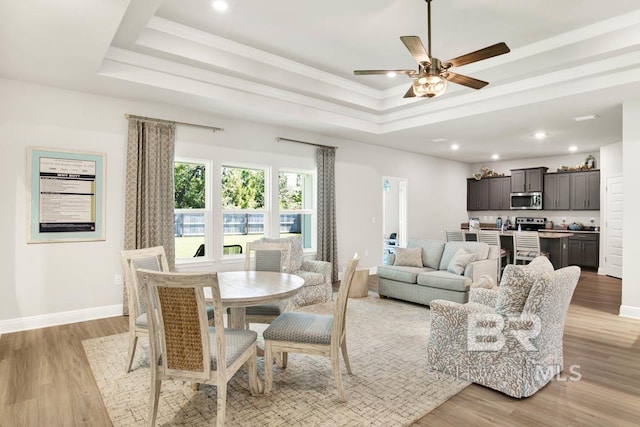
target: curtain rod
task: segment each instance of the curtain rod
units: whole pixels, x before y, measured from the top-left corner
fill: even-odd
[[[278,137],[277,136],[276,141],[285,141],[299,143],[324,148],[329,148],[336,149],[339,147],[333,146],[325,145],[308,142],[299,140],[291,139],[282,137]]]
[[[224,128],[217,127],[199,124],[177,121],[167,120],[147,117],[128,114],[125,114],[125,117],[128,119],[132,118],[144,121],[153,121],[178,124],[196,127],[204,128],[213,130],[213,132],[219,131],[223,131]]]

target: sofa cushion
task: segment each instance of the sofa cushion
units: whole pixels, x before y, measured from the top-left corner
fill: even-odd
[[[440,262],[443,252],[445,246],[445,242],[436,240],[429,240],[411,239],[408,243],[407,248],[413,248],[418,247],[422,248],[422,265],[429,268],[436,270],[439,268]]]
[[[422,258],[422,249],[418,247],[414,248],[397,248],[395,251],[395,259],[393,265],[397,266],[416,267],[423,267]]]
[[[475,258],[475,254],[469,252],[464,248],[460,248],[451,260],[447,268],[447,271],[454,274],[461,275],[464,273],[466,267],[469,263],[473,262]]]
[[[291,271],[295,271],[300,270],[304,259],[304,253],[302,243],[302,235],[295,235],[290,237],[284,238],[262,238],[258,241],[269,243],[276,243],[291,242],[291,253],[290,255]]]
[[[386,265],[377,267],[377,273],[380,278],[383,278],[396,281],[414,284],[417,283],[417,278],[418,274],[428,271],[433,271],[432,269],[426,268],[409,267],[395,266],[389,266]]]
[[[449,264],[456,253],[460,248],[464,248],[468,252],[475,254],[475,261],[478,261],[487,259],[489,252],[489,245],[483,242],[453,242],[446,242],[438,270],[447,270]]]
[[[550,274],[554,274],[553,266],[546,257],[538,257],[527,265],[516,265],[510,264],[506,266],[504,270],[496,303],[496,312],[503,315],[517,314],[522,312],[532,287],[538,280],[547,280]]]
[[[447,290],[464,292],[469,290],[472,282],[470,278],[445,271],[431,271],[431,272],[419,274],[417,280],[418,285],[429,287],[438,288]]]

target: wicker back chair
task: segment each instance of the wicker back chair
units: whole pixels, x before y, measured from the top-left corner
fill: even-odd
[[[254,395],[259,393],[257,374],[256,332],[242,329],[224,329],[222,305],[216,273],[169,273],[141,269],[137,271],[138,280],[141,286],[146,304],[157,308],[154,315],[149,317],[149,332],[151,352],[151,392],[148,425],[155,425],[162,381],[166,379],[175,379],[215,385],[217,389],[217,407],[216,426],[223,426],[225,420],[227,383],[242,366],[246,366],[248,371],[250,392]],[[209,326],[204,295],[204,287],[210,287],[213,301],[214,327]]]
[[[163,246],[150,247],[152,248],[128,250],[121,251],[121,260],[124,276],[124,281],[128,294],[129,324],[129,345],[126,372],[130,371],[134,358],[137,345],[138,337],[148,335],[148,322],[147,315],[142,293],[139,288],[136,273],[137,268],[143,268],[158,271],[169,271],[168,263]]]
[[[287,272],[291,271],[291,241],[275,242],[269,242],[255,241],[247,243],[245,257],[245,270]],[[245,311],[245,319],[247,330],[250,323],[270,323],[286,310],[290,300],[286,299],[272,303],[247,307]]]
[[[352,374],[347,352],[346,335],[346,313],[349,291],[359,259],[356,255],[349,261],[341,283],[333,315],[316,314],[297,311],[286,312],[279,316],[263,333],[265,344],[265,394],[269,393],[272,386],[272,373],[271,362],[273,355],[278,352],[282,353],[282,367],[286,369],[288,352],[305,353],[330,357],[337,389],[340,400],[344,402],[345,398],[339,363],[339,355],[341,351],[348,373]]]

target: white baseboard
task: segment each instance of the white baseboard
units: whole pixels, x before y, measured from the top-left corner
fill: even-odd
[[[118,316],[122,315],[123,307],[121,303],[114,305],[56,313],[4,320],[0,321],[0,334],[36,329],[85,321]]]
[[[625,317],[637,319],[640,319],[640,307],[627,306],[621,305],[619,314],[621,317]]]

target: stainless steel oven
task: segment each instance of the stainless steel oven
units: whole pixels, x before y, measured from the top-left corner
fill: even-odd
[[[512,210],[519,210],[517,209],[526,210],[542,210],[542,192],[528,192],[526,193],[511,193],[510,198],[510,206]]]

